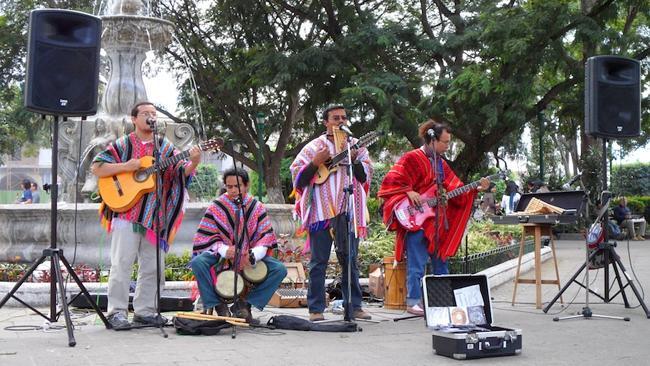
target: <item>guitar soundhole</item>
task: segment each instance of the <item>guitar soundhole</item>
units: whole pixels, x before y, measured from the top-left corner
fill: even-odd
[[[139,182],[143,182],[147,179],[149,175],[147,174],[145,170],[139,170],[134,173],[134,177],[135,181]]]

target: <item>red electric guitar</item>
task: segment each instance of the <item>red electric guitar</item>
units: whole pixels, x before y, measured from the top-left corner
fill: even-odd
[[[435,208],[438,204],[437,191],[437,185],[434,185],[421,195],[423,203],[420,208],[415,207],[410,201],[408,197],[406,197],[396,205],[394,212],[395,216],[402,227],[409,231],[416,231],[420,229],[424,221],[429,218],[435,216]],[[476,181],[471,183],[450,191],[444,195],[444,199],[450,199],[475,189],[480,185],[480,181]],[[498,179],[505,179],[506,172],[500,172],[487,178],[491,181]]]

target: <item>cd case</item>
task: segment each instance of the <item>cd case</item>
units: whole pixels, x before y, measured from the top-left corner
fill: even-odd
[[[427,327],[432,330],[433,348],[436,354],[459,359],[488,357],[519,354],[521,352],[522,336],[521,330],[497,326],[493,325],[493,317],[489,285],[485,275],[429,275],[422,278],[423,301],[425,308],[425,318]]]

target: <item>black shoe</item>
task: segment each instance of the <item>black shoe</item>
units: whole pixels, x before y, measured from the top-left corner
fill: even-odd
[[[231,317],[231,314],[227,304],[223,303],[221,303],[214,307],[214,308],[217,314],[218,315],[224,317]]]
[[[143,325],[163,326],[167,324],[168,320],[163,316],[158,314],[146,316],[141,316],[136,314],[133,319],[134,323],[145,324]]]
[[[245,319],[245,322],[250,324],[257,325],[260,323],[258,319],[253,318],[251,310],[251,305],[247,302],[242,301],[238,301],[232,306],[231,310],[235,317]]]
[[[123,313],[119,312],[111,314],[107,318],[107,319],[111,327],[111,329],[118,330],[123,330],[131,328],[131,324]]]

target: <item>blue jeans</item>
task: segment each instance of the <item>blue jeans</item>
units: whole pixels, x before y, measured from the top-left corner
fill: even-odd
[[[322,313],[325,309],[325,278],[327,266],[329,260],[332,243],[335,242],[335,248],[337,257],[339,264],[342,268],[342,291],[345,303],[347,304],[348,294],[348,264],[347,260],[348,256],[347,243],[348,230],[344,213],[331,219],[329,228],[310,232],[311,260],[309,266],[309,276],[308,307],[310,313]],[[351,302],[354,310],[361,309],[362,294],[359,282],[359,272],[357,264],[358,243],[358,239],[354,238],[351,247]],[[334,229],[334,239],[330,234],[330,228]]]
[[[205,251],[200,254],[191,260],[190,265],[195,275],[204,308],[209,309],[219,304],[223,301],[216,292],[210,269],[219,262],[219,256],[209,251]],[[273,257],[266,256],[261,260],[266,264],[268,271],[266,279],[263,282],[256,285],[247,294],[246,301],[260,310],[263,310],[286,275],[287,271],[284,265]]]
[[[407,263],[407,306],[413,306],[419,303],[422,297],[421,280],[424,275],[427,263],[430,259],[433,267],[433,274],[440,275],[449,273],[448,265],[447,261],[443,261],[435,255],[428,254],[428,241],[425,236],[423,230],[418,231],[407,233],[406,237]]]

